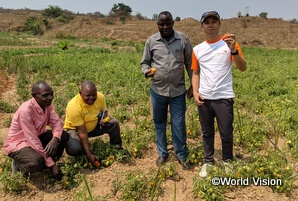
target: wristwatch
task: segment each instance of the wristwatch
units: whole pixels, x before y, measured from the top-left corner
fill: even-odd
[[[238,55],[239,53],[237,49],[236,50],[233,54],[233,52],[231,52],[231,55]]]

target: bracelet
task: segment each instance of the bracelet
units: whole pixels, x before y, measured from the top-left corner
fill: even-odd
[[[233,54],[233,52],[231,52],[231,55],[238,55],[239,53],[237,49],[236,50]]]

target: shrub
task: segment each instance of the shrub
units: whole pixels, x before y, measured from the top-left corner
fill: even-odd
[[[121,15],[119,18],[122,23],[124,24],[125,22],[126,16],[125,15]]]
[[[68,12],[65,12],[60,16],[56,19],[58,19],[58,21],[66,23],[74,19],[74,17],[72,13],[67,11]]]
[[[148,19],[144,16],[139,12],[137,12],[136,16],[139,20],[143,20]]]
[[[0,111],[7,113],[12,113],[16,111],[16,108],[8,103],[3,101],[0,101]]]
[[[152,20],[157,20],[158,18],[158,14],[154,13],[152,17]]]
[[[48,25],[48,21],[44,19],[39,18],[35,16],[31,16],[26,19],[24,31],[28,31],[32,32],[33,35],[43,35],[47,25]]]
[[[114,4],[110,12],[110,16],[115,16],[119,17],[120,20],[123,24],[128,16],[129,17],[132,11],[131,7],[128,6],[122,3],[117,3],[119,4]]]
[[[268,13],[266,12],[261,12],[259,15],[259,17],[266,19],[267,19],[267,17]]]
[[[181,18],[180,17],[176,17],[175,20],[176,21],[181,21]]]
[[[63,9],[58,6],[54,6],[50,5],[50,6],[42,11],[42,15],[46,17],[55,18],[62,16],[63,12],[64,13]]]
[[[297,19],[295,18],[292,19],[288,22],[293,23],[297,23]]]

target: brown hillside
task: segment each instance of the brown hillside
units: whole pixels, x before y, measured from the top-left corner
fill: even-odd
[[[75,15],[74,19],[68,23],[62,23],[54,20],[50,20],[50,29],[47,29],[43,37],[54,37],[58,34],[60,35],[80,37],[99,38],[106,38],[123,40],[144,41],[152,34],[157,32],[156,22],[152,20],[139,20],[133,17],[124,24],[115,19],[109,18],[101,18],[84,15]],[[297,49],[298,45],[298,41],[297,37],[298,33],[298,23],[284,21],[280,19],[265,19],[258,17],[243,17],[241,18],[234,18],[222,20],[221,32],[224,33],[228,32],[236,34],[237,39],[241,45],[266,47],[273,48]],[[17,29],[17,27],[23,26],[26,19],[30,16],[40,16],[39,11],[25,10],[12,10],[0,13],[0,31],[13,31]],[[188,18],[175,23],[174,28],[187,34],[194,45],[200,42],[204,39],[204,35],[201,30],[199,21],[192,18]]]

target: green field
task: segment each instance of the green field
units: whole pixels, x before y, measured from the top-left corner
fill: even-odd
[[[55,94],[54,105],[58,114],[64,120],[65,108],[67,103],[78,91],[78,87],[83,80],[91,80],[95,82],[99,91],[106,95],[108,108],[111,115],[120,121],[121,132],[124,143],[133,160],[142,157],[146,151],[149,143],[154,143],[154,127],[151,115],[151,106],[149,94],[149,80],[141,73],[140,64],[144,44],[124,41],[117,41],[105,39],[97,40],[81,40],[75,39],[51,41],[53,45],[48,47],[36,46],[36,42],[29,42],[26,36],[18,36],[5,33],[1,33],[0,46],[7,46],[0,51],[0,69],[2,73],[16,77],[17,94],[16,99],[21,102],[30,98],[30,88],[36,80],[47,80],[51,85]],[[248,177],[258,177],[276,179],[282,179],[283,185],[270,187],[276,192],[291,194],[297,175],[293,167],[297,166],[298,150],[298,106],[297,102],[298,92],[298,67],[297,50],[268,49],[253,47],[242,47],[247,63],[247,69],[243,74],[235,68],[233,74],[234,90],[236,95],[234,109],[235,115],[234,126],[235,152],[236,158],[233,171],[226,174],[221,166],[216,166],[212,174],[205,180],[198,179],[198,171],[193,176],[193,187],[194,197],[208,200],[224,200],[224,193],[237,187],[213,186],[210,181],[212,176],[225,175],[233,178]],[[129,172],[122,183],[115,182],[121,192],[123,200],[140,199],[149,199],[162,192],[161,183],[167,179],[173,179],[177,175],[175,166],[171,163],[165,167],[153,171],[142,179],[137,179],[137,172]],[[201,132],[197,115],[197,107],[192,99],[187,101],[187,128],[188,138],[197,142],[189,145],[190,152],[189,160],[197,166],[202,165]],[[66,158],[59,164],[66,175],[60,185],[67,190],[77,187],[79,183],[85,181],[81,175],[87,167],[85,158]],[[1,171],[0,182],[4,191],[10,193],[18,193],[25,188],[27,180],[15,180],[10,174],[10,159],[3,155],[0,165]],[[102,159],[102,168],[122,159],[123,155],[110,148],[107,142],[98,139],[92,141],[92,147],[98,157]],[[0,109],[1,113],[10,113],[16,110],[16,105],[0,100]],[[66,51],[61,49],[67,45]]]

